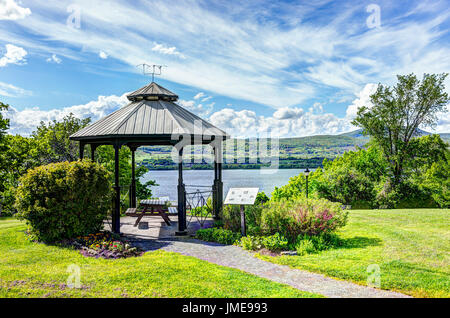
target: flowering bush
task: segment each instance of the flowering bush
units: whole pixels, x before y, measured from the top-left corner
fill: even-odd
[[[128,242],[121,240],[120,237],[109,232],[101,232],[79,237],[69,242],[68,244],[80,250],[82,255],[89,257],[113,259],[137,256],[144,254],[141,250],[136,247],[134,247]]]
[[[328,201],[324,199],[298,199],[290,201],[283,200],[278,202],[271,202],[265,205],[262,211],[261,220],[261,230],[264,235],[272,235],[278,233],[288,239],[290,243],[294,243],[299,235],[308,235],[313,236],[333,232],[346,224],[348,212],[342,209],[341,204]]]

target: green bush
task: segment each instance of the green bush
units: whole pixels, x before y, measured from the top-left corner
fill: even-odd
[[[241,238],[240,244],[244,249],[253,251],[258,250],[264,247],[271,251],[276,252],[283,251],[288,249],[288,240],[282,236],[278,233],[270,236],[253,236],[251,235]]]
[[[265,205],[254,205],[252,206],[245,206],[245,212],[247,231],[247,235],[260,235],[261,233],[260,224],[261,226],[261,215]],[[241,228],[241,224],[240,207],[235,205],[228,205],[223,207],[221,217],[223,224],[224,228],[236,232],[240,232]]]
[[[309,254],[312,254],[316,252],[316,249],[312,240],[308,239],[302,239],[297,246],[296,251],[297,251],[297,255],[301,256]]]
[[[20,184],[17,190],[16,206],[19,218],[24,219],[30,227],[30,233],[38,239],[45,242],[53,242],[85,235],[99,231],[102,227],[107,211],[111,209],[112,197],[112,190],[109,181],[109,173],[105,168],[89,160],[57,163],[41,166],[31,170],[20,179]]]
[[[261,229],[263,234],[268,235],[272,235],[278,233],[287,238],[290,243],[295,242],[298,236],[306,234],[312,236],[327,233],[332,233],[337,229],[344,226],[347,221],[348,211],[343,210],[341,204],[328,201],[324,199],[297,199],[289,201],[285,200],[277,202],[271,202],[263,206],[261,218]]]
[[[262,237],[258,236],[255,236],[249,235],[245,237],[242,237],[240,241],[240,245],[243,249],[247,250],[254,251],[261,249],[263,246],[263,242]]]
[[[324,233],[319,235],[312,236],[308,235],[299,235],[296,242],[295,247],[299,255],[302,255],[310,253],[315,253],[321,251],[327,250],[333,248],[339,247],[343,245],[342,240],[335,234]],[[299,251],[304,251],[300,254]]]
[[[261,191],[260,193],[259,191],[255,199],[255,205],[258,205],[263,204],[269,201],[270,200],[268,196],[264,193],[266,192]]]
[[[205,241],[212,242],[216,242],[221,244],[230,245],[237,243],[240,240],[241,236],[239,233],[236,233],[229,230],[218,228],[209,228],[205,229],[201,229],[196,232],[196,238]]]

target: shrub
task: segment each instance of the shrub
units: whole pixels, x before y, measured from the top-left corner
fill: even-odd
[[[308,239],[302,239],[297,246],[297,255],[302,256],[307,254],[311,254],[316,252],[316,249],[312,240]]]
[[[247,231],[247,235],[261,235],[261,227],[260,229],[262,211],[265,207],[262,205],[255,205],[251,206],[245,206],[245,212]],[[236,232],[240,232],[241,226],[240,207],[235,205],[228,205],[223,207],[222,211],[221,220],[222,218],[224,228]]]
[[[295,244],[298,255],[305,255],[310,253],[314,253],[322,251],[341,246],[343,244],[340,238],[335,234],[324,233],[319,235],[314,236],[304,235],[299,235]]]
[[[247,250],[254,251],[261,249],[263,246],[263,242],[262,237],[249,235],[250,236],[243,237],[241,238],[240,243],[243,249]]]
[[[268,196],[265,194],[266,193],[262,191],[258,193],[255,199],[255,205],[258,205],[263,204],[269,201],[270,200]]]
[[[112,190],[109,181],[109,173],[101,166],[89,160],[84,161],[55,163],[30,170],[20,180],[20,184],[17,190],[16,206],[19,212],[18,216],[26,221],[30,227],[30,232],[36,239],[46,242],[53,242],[85,235],[99,231],[102,227],[107,212],[111,207]]]
[[[278,233],[287,238],[290,243],[295,242],[298,236],[306,234],[312,236],[324,233],[331,233],[337,229],[344,226],[347,220],[348,211],[343,210],[341,204],[328,201],[324,199],[298,199],[290,201],[271,202],[263,207],[261,218],[261,229],[264,234],[271,235]]]
[[[265,247],[271,251],[282,251],[287,249],[288,247],[288,240],[282,236],[278,233],[275,234],[271,236],[269,236],[263,237],[263,246]]]
[[[201,229],[196,232],[196,238],[205,241],[212,242],[216,242],[221,244],[230,245],[234,244],[240,240],[241,236],[239,233],[236,233],[229,230],[218,228],[209,228],[205,229]]]
[[[276,234],[269,236],[253,236],[251,235],[241,238],[240,244],[244,249],[253,251],[258,250],[264,247],[271,251],[276,252],[286,250],[288,249],[288,240],[280,235],[281,234],[276,233]]]

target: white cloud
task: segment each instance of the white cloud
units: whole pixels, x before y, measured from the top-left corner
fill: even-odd
[[[9,64],[15,64],[19,65],[27,63],[26,62],[25,56],[27,55],[27,51],[20,47],[10,44],[6,44],[6,53],[0,59],[0,67],[4,67]]]
[[[187,100],[179,100],[177,103],[181,106],[192,112],[200,117],[206,117],[211,114],[212,111],[214,107],[215,103],[210,103],[206,105],[202,104],[203,103],[198,104],[193,100],[185,101]]]
[[[339,118],[334,115],[329,113],[321,114],[315,114],[309,111],[307,113],[300,108],[290,108],[292,109],[283,108],[275,111],[271,117],[257,116],[254,111],[246,110],[238,111],[226,108],[212,114],[209,119],[211,123],[227,131],[231,136],[241,138],[249,137],[266,136],[269,132],[272,137],[293,137],[308,136],[322,134],[336,134],[345,132],[351,129],[348,121],[344,118]]]
[[[99,53],[99,57],[102,59],[106,59],[108,58],[108,54],[103,51],[100,51]]]
[[[450,111],[444,113],[442,113],[438,115],[438,122],[435,130],[433,130],[433,132],[440,133],[450,133]],[[450,108],[450,105],[448,105],[447,108]]]
[[[53,55],[45,60],[49,63],[52,63],[61,64],[62,62],[61,58],[60,58],[55,54],[51,54]]]
[[[26,95],[31,95],[31,92],[21,88],[8,83],[0,82],[0,96],[11,97],[20,97]]]
[[[12,107],[9,110],[6,114],[7,117],[11,119],[9,132],[12,134],[17,134],[28,135],[39,125],[41,121],[48,122],[55,120],[60,120],[64,117],[72,113],[79,118],[84,118],[91,117],[92,121],[96,121],[129,103],[126,97],[127,93],[120,96],[113,95],[109,96],[99,96],[97,100],[81,105],[77,105],[60,109],[42,110],[38,108],[29,108],[22,110],[18,110]],[[0,93],[1,91],[1,84],[0,86]]]
[[[365,4],[327,8],[323,3],[279,4],[275,20],[274,7],[268,1],[256,4],[252,1],[239,7],[228,3],[219,6],[202,1],[184,1],[170,2],[158,0],[132,7],[126,2],[110,2],[106,5],[97,1],[79,0],[71,1],[83,8],[83,29],[66,28],[65,19],[48,19],[66,11],[66,4],[61,1],[48,0],[40,4],[27,19],[18,22],[22,28],[34,34],[44,36],[48,41],[42,44],[34,38],[22,39],[31,47],[41,48],[49,43],[63,43],[57,52],[60,56],[80,58],[79,49],[97,53],[107,47],[109,56],[133,66],[148,60],[171,66],[164,71],[165,79],[232,98],[242,99],[278,108],[298,105],[316,98],[318,94],[339,93],[342,98],[352,96],[363,88],[366,83],[381,82],[392,85],[396,74],[408,72],[441,72],[450,70],[450,50],[445,31],[449,13],[445,2],[434,3],[428,2],[426,14],[417,19],[404,17],[415,14],[422,14],[418,7],[423,1],[412,3],[400,11],[400,17],[383,15],[382,28],[378,30],[365,28],[366,17]],[[0,30],[0,38],[10,40],[23,37],[12,30]],[[181,52],[190,58],[173,60],[174,55]],[[318,14],[327,18],[318,19]]]
[[[351,105],[349,105],[346,111],[346,115],[349,120],[351,120],[355,118],[357,114],[358,109],[363,106],[365,106],[369,108],[373,106],[370,97],[372,95],[375,93],[378,86],[377,84],[369,83],[355,96],[359,97],[353,101]]]
[[[295,108],[283,107],[285,108],[281,108],[274,112],[273,117],[276,119],[284,120],[285,119],[296,119],[302,117],[304,114],[304,110],[301,108]]]
[[[157,43],[153,46],[152,50],[162,54],[169,55],[174,55],[178,56],[183,59],[185,59],[185,56],[179,52],[178,52],[176,47],[168,47],[163,44],[159,44]]]
[[[201,98],[205,96],[206,95],[202,92],[200,92],[194,96],[195,101],[196,100]]]
[[[26,17],[31,14],[31,10],[28,8],[24,8],[20,6],[13,0],[0,0],[0,20],[17,20],[22,19]]]

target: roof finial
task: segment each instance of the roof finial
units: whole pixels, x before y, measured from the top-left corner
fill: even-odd
[[[149,65],[144,63],[136,66],[137,67],[142,67],[143,76],[144,75],[152,75],[152,82],[154,82],[154,76],[157,75],[157,76],[161,75],[162,66],[163,67],[168,67],[165,65]],[[148,70],[150,69],[151,71]]]

